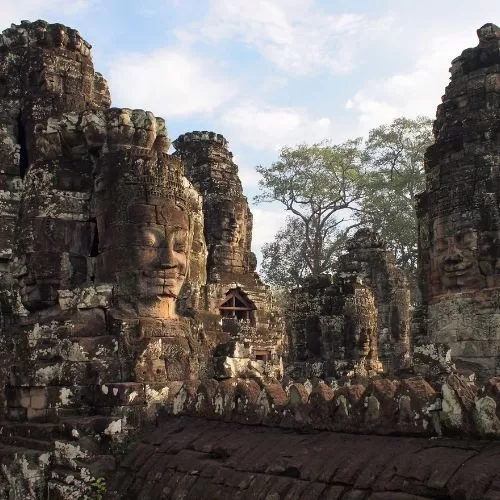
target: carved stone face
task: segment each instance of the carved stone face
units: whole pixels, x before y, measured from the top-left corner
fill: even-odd
[[[367,357],[370,351],[370,332],[367,332],[365,328],[361,328],[361,330],[358,335],[357,343],[358,347],[358,353],[360,358]]]
[[[221,238],[223,242],[231,243],[232,244],[237,245],[241,239],[241,227],[234,212],[235,211],[227,211],[222,213],[222,225]]]
[[[101,263],[105,270],[113,269],[111,274],[117,279],[120,286],[120,295],[127,293],[133,301],[158,297],[176,298],[185,280],[188,262],[189,222],[187,212],[181,208],[172,200],[167,200],[157,205],[133,204],[128,207],[128,217],[126,223],[112,224],[108,227],[102,227],[102,231],[106,238]]]
[[[246,203],[239,200],[230,200],[226,199],[214,204],[209,213],[205,214],[207,242],[209,246],[209,253],[208,266],[212,280],[220,272],[243,272],[246,262],[245,258],[248,252],[248,240],[249,220],[248,211]]]
[[[137,244],[134,248],[137,267],[142,271],[138,280],[140,296],[162,296],[177,297],[185,279],[187,267],[188,238],[189,226],[187,213],[176,206],[174,202],[170,201],[156,207],[157,224],[149,224],[138,228],[137,239]]]
[[[228,201],[223,201],[218,208],[218,217],[220,217],[220,235],[214,235],[216,239],[220,239],[223,244],[228,244],[232,246],[239,246],[244,236],[244,228],[246,220],[245,215],[243,212],[244,207],[241,204]]]
[[[478,233],[470,222],[457,223],[447,216],[434,220],[433,229],[433,255],[430,263],[433,268],[433,274],[438,274],[443,290],[454,290],[462,288],[474,288],[482,283],[483,279],[479,271],[478,248]]]

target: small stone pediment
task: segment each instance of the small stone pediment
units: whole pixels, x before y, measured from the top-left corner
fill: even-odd
[[[236,318],[240,320],[250,320],[250,312],[255,310],[256,308],[255,304],[251,301],[241,289],[237,288],[228,291],[223,301],[218,308],[220,312],[221,316]]]

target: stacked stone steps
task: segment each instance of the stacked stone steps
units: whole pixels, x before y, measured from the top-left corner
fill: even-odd
[[[47,489],[51,500],[67,500],[68,498],[72,498],[80,500],[89,500],[96,497],[92,495],[92,482],[86,482],[75,476],[75,471],[68,469],[57,467],[51,467],[50,476],[47,481]]]
[[[3,443],[13,447],[27,449],[34,451],[45,452],[51,452],[53,447],[51,441],[39,440],[12,435],[12,436],[2,438]]]
[[[114,470],[116,463],[113,451],[130,429],[135,429],[143,421],[147,392],[145,384],[136,382],[125,382],[131,375],[123,358],[119,357],[118,335],[103,334],[102,324],[89,326],[92,336],[80,324],[75,327],[68,327],[66,323],[41,332],[32,351],[36,358],[14,367],[11,375],[8,399],[8,420],[4,426],[4,435],[0,437],[0,445],[27,457],[34,466],[46,461],[48,466],[42,469],[51,499],[84,498],[95,498],[95,489],[91,486],[99,478]],[[150,384],[153,389],[164,390],[164,384]]]
[[[114,335],[108,334],[95,334],[94,335],[63,337],[59,335],[41,340],[37,343],[37,349],[35,363],[44,362],[59,362],[64,361],[77,362],[105,361],[110,362],[118,359],[118,340]]]
[[[54,438],[67,439],[75,439],[79,436],[92,435],[105,432],[111,423],[116,421],[116,416],[105,416],[101,415],[85,416],[77,415],[79,416],[61,417],[57,423],[53,422],[14,422],[8,421],[0,422],[0,440],[7,438],[12,435],[39,440],[53,441]],[[75,431],[78,433],[76,436]]]
[[[8,495],[17,498],[22,494],[22,498],[43,498],[46,489],[45,485],[47,480],[46,471],[51,462],[54,445],[50,438],[52,429],[47,424],[42,432],[38,425],[37,432],[30,434],[34,431],[33,424],[19,424],[13,427],[10,422],[0,422],[0,462],[5,469],[9,471],[13,479],[10,483]],[[4,495],[6,492],[0,490],[0,496]]]
[[[4,421],[0,423],[0,442],[5,445],[46,452],[52,452],[54,447],[53,440],[61,435],[59,424],[49,423],[27,422],[18,422]]]
[[[122,410],[131,407],[144,406],[146,401],[146,392],[144,384],[135,382],[115,382],[111,383],[65,386],[29,387],[12,388],[9,400],[8,417],[10,421],[17,422],[26,421],[44,423],[57,423],[73,418],[77,420],[88,417],[111,416],[115,417],[121,415]]]
[[[116,336],[108,334],[97,334],[84,336],[80,330],[79,335],[63,336],[70,329],[66,328],[58,330],[54,327],[57,333],[41,331],[42,338],[37,338],[32,350],[31,360],[13,365],[10,377],[8,391],[16,393],[13,397],[21,397],[25,387],[57,387],[66,388],[72,386],[98,384],[115,381],[120,381],[130,377],[123,377],[123,362],[119,356],[119,346]],[[31,330],[38,330],[34,326]]]
[[[114,471],[116,467],[116,459],[111,453],[111,447],[107,444],[97,443],[94,437],[89,436],[70,441],[66,440],[55,440],[54,449],[51,459],[50,475],[47,480],[47,484],[51,499],[65,500],[69,498],[82,499],[96,498],[95,491],[93,485],[97,479],[105,473]]]
[[[111,436],[121,431],[121,421],[119,417],[110,415],[106,416],[102,415],[96,415],[92,416],[75,416],[62,418],[56,423],[26,422],[14,422],[6,421],[0,422],[0,443],[29,448],[46,450],[53,446],[54,441],[70,443],[77,443],[81,438],[88,437],[94,438],[97,435]]]
[[[104,473],[114,471],[116,467],[116,460],[113,454],[113,436],[122,432],[121,419],[116,417],[97,415],[78,419],[72,418],[64,419],[60,424],[64,429],[64,434],[72,438],[55,439],[50,474],[47,484],[51,499],[61,500],[69,498],[86,499],[96,498],[95,482],[97,478],[102,477]]]
[[[0,423],[0,448],[5,452],[6,457],[11,453],[28,457],[33,463],[37,463],[42,454],[46,454],[47,461],[53,450],[53,440],[55,426],[52,424],[37,424],[28,422],[24,423],[13,423],[8,421]]]
[[[4,464],[4,458],[11,458],[15,456],[25,456],[30,458],[34,461],[38,459],[41,455],[41,451],[33,448],[28,448],[20,446],[6,444],[0,441],[0,463]]]
[[[13,365],[8,392],[9,419],[16,420],[58,421],[59,416],[76,416],[90,412],[90,408],[95,406],[94,397],[99,394],[99,385],[106,392],[106,384],[113,382],[123,383],[129,376],[123,362],[119,356],[119,344],[117,336],[106,333],[105,318],[97,313],[88,317],[80,312],[78,321],[58,321],[49,328],[35,324],[25,325],[26,333],[33,341],[31,362]],[[124,392],[115,384],[111,389],[111,394],[116,397]],[[110,406],[101,401],[97,406]]]
[[[118,348],[118,343],[115,336],[107,334],[99,335],[94,335],[63,337],[55,337],[44,339],[38,343],[39,351],[37,355],[37,359],[41,360],[45,359],[49,360],[54,357],[58,358],[63,357],[63,359],[70,361],[88,361],[97,359],[102,360],[112,360],[117,358]]]
[[[44,474],[45,467],[39,467],[42,462],[45,466],[50,464],[50,474],[46,479],[51,499],[84,498],[93,498],[93,485],[96,477],[101,477],[95,471],[111,471],[115,469],[115,458],[111,453],[113,432],[121,432],[121,428],[117,430],[116,423],[121,421],[115,417],[96,415],[90,416],[62,417],[58,423],[20,422],[1,422],[0,427],[0,459],[25,461],[33,467],[40,469],[40,474]],[[109,440],[96,439],[96,435],[109,436]]]
[[[0,439],[8,438],[10,435],[14,435],[26,438],[31,438],[39,440],[51,440],[53,436],[57,435],[59,425],[52,423],[19,422],[4,421],[0,423]]]
[[[2,466],[2,470],[6,476],[7,480],[0,485],[0,498],[22,498],[27,500],[45,498],[47,489],[46,483],[47,479],[47,468],[50,464],[50,453],[39,450],[5,444],[0,441],[0,462]]]
[[[122,423],[129,421],[134,422],[138,408],[143,409],[145,402],[145,387],[143,383],[127,382],[113,382],[115,383],[81,385],[77,386],[51,386],[32,388],[18,388],[22,393],[25,405],[35,403],[39,406],[46,406],[30,421],[5,421],[1,426],[0,449],[5,448],[5,457],[19,457],[40,470],[40,482],[45,484],[52,500],[72,498],[79,499],[91,499],[96,497],[95,480],[116,468],[116,460],[113,454],[115,438],[124,435],[127,430]],[[90,415],[82,412],[83,400],[87,406]],[[62,391],[65,397],[63,402],[60,397]],[[39,467],[42,462],[47,465]]]

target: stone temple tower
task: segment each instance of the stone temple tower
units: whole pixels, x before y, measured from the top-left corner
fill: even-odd
[[[180,136],[173,144],[185,167],[185,175],[203,197],[204,228],[207,251],[207,282],[203,294],[206,308],[211,312],[222,315],[222,329],[245,344],[244,351],[250,348],[253,357],[269,366],[280,365],[284,338],[284,325],[272,307],[272,301],[268,286],[264,285],[256,272],[256,257],[251,251],[252,227],[252,217],[238,174],[238,167],[234,162],[226,139],[220,134],[204,131],[194,131]],[[221,349],[221,360],[235,356],[238,349],[232,344]]]
[[[243,193],[237,165],[233,162],[232,155],[228,148],[228,142],[222,135],[204,131],[200,132],[195,131],[181,135],[173,144],[176,149],[176,155],[181,157],[185,165],[185,174],[202,195],[204,200],[205,234],[208,249],[207,272],[209,283],[234,281],[235,276],[252,275],[255,270],[255,257],[251,251],[252,225],[252,215],[249,209],[247,200]]]
[[[427,150],[425,160],[426,191],[417,198],[417,209],[419,232],[419,277],[426,318],[422,341],[447,344],[458,367],[469,368],[489,376],[500,373],[500,94],[500,29],[492,24],[486,24],[478,30],[479,43],[477,47],[466,50],[452,62],[450,82],[438,107],[434,127],[435,143]]]
[[[29,22],[24,21],[4,31],[0,36],[0,162],[0,271],[3,276],[1,287],[9,280],[9,264],[13,256],[14,227],[20,212],[31,233],[43,226],[51,228],[44,233],[50,238],[64,225],[70,224],[84,226],[89,218],[75,216],[70,207],[89,197],[92,171],[92,164],[81,158],[76,170],[68,159],[56,169],[53,164],[48,172],[41,173],[39,166],[43,145],[36,142],[48,121],[70,111],[101,110],[108,109],[111,101],[107,84],[101,75],[94,71],[89,45],[77,31],[60,24],[49,24],[44,21]],[[33,268],[37,268],[40,280],[45,279],[44,287],[49,301],[55,302],[55,286],[59,280],[54,269],[59,266],[61,249],[45,245],[42,256],[39,252],[44,242],[34,240],[25,245],[23,253],[28,254]],[[32,206],[27,203],[21,208],[21,194],[23,188],[38,193]],[[61,200],[67,205],[59,214],[54,208],[54,203]],[[31,239],[28,234],[24,241]],[[35,254],[41,255],[40,260]]]

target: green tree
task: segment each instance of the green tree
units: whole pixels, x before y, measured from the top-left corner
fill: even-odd
[[[378,231],[387,242],[390,248],[395,252],[397,264],[407,273],[410,281],[414,280],[417,261],[417,224],[414,206],[415,195],[425,188],[423,162],[425,150],[433,142],[432,121],[425,117],[419,117],[413,120],[402,117],[395,120],[390,124],[380,126],[370,131],[365,150],[365,159],[368,167],[366,193],[361,205],[362,211],[358,212],[358,218],[361,224],[371,227]]]
[[[295,148],[285,147],[280,152],[279,160],[268,167],[258,166],[257,170],[263,178],[258,182],[262,192],[255,198],[256,203],[279,201],[291,215],[286,227],[281,230],[274,241],[266,246],[263,253],[266,278],[276,284],[288,285],[299,281],[307,275],[317,276],[331,270],[332,264],[338,245],[333,244],[335,236],[342,232],[347,225],[354,220],[353,214],[358,208],[363,196],[363,153],[361,147],[361,138],[338,145],[332,145],[326,141],[311,145],[304,144]]]
[[[306,277],[311,274],[304,257],[307,251],[305,240],[305,225],[300,218],[287,217],[285,226],[276,233],[273,241],[263,245],[262,252],[263,257],[261,267],[263,276],[268,283],[279,288],[294,288],[300,285]],[[329,262],[324,262],[325,272],[331,270],[337,257],[345,248],[346,232],[338,229],[326,238],[324,244],[326,254],[330,256]]]

